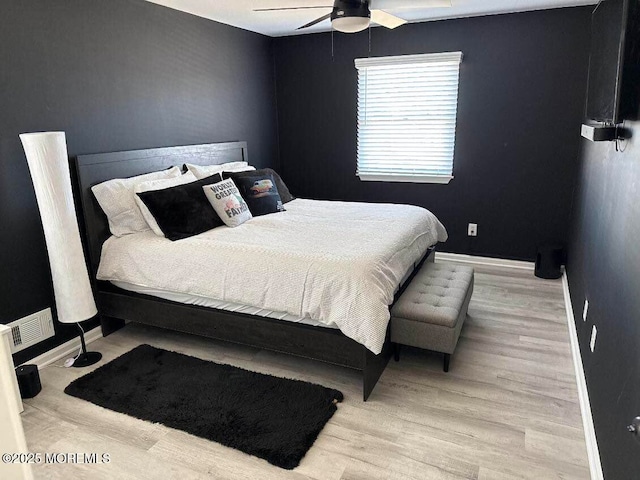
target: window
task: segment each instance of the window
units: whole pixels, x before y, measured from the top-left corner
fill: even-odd
[[[356,59],[355,64],[358,71],[358,137],[357,174],[361,180],[436,183],[447,183],[452,179],[459,76],[459,68],[462,58],[462,52]]]

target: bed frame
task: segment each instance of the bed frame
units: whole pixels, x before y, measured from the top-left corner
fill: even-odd
[[[84,223],[86,247],[89,258],[90,272],[99,313],[103,337],[123,327],[126,320],[168,329],[295,355],[360,370],[363,376],[363,400],[367,400],[387,364],[392,353],[388,332],[383,350],[379,356],[335,329],[312,326],[200,306],[187,305],[121,289],[108,282],[96,280],[102,245],[110,235],[107,219],[91,192],[91,186],[113,178],[125,178],[188,163],[203,165],[218,164],[235,161],[248,161],[246,141],[174,147],[77,156],[75,164]],[[432,248],[420,262],[433,261]]]

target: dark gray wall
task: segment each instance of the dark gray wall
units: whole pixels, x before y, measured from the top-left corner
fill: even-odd
[[[571,296],[592,410],[605,478],[610,479],[636,479],[640,470],[640,442],[635,441],[625,428],[640,411],[640,240],[640,121],[629,125],[634,137],[624,147],[624,152],[617,152],[612,142],[597,143],[583,142],[581,174],[574,217],[575,221],[567,266]],[[591,330],[594,323],[598,330],[595,350],[592,354],[589,347]],[[590,300],[587,321],[583,323],[582,312],[585,298]]]
[[[371,56],[378,56],[462,50],[464,54],[461,70],[454,172],[455,178],[449,185],[361,182],[356,176],[356,127],[357,77],[353,59],[368,56],[368,32],[352,35],[334,34],[335,59],[331,57],[331,34],[325,33],[275,39],[281,174],[295,195],[306,197],[362,201],[408,203],[424,206],[434,212],[448,229],[451,238],[441,249],[445,251],[521,259],[534,259],[537,244],[546,240],[566,241],[568,233],[569,208],[577,172],[580,125],[583,116],[587,74],[590,7],[586,7],[406,25],[394,31],[375,27],[371,32]],[[479,223],[479,236],[473,240],[466,236],[468,222]]]
[[[177,145],[239,140],[248,141],[250,161],[257,165],[277,167],[277,132],[272,42],[269,38],[138,0],[0,0],[0,226],[0,322],[7,323],[53,304],[51,280],[43,234],[32,185],[18,134],[31,131],[62,130],[67,134],[69,155]],[[14,356],[15,362],[22,362],[75,335],[75,328],[56,324],[57,337]]]

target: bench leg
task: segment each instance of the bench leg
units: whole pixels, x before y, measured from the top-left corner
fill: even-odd
[[[401,348],[400,344],[396,343],[394,343],[393,346],[394,355],[394,359],[397,363],[399,361],[400,357],[400,348]]]
[[[451,355],[446,353],[445,352],[444,357],[443,368],[444,372],[448,372],[449,370],[450,359]]]

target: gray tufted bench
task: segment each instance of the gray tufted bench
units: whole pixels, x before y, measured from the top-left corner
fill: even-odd
[[[409,285],[391,309],[391,341],[395,344],[396,360],[398,362],[400,345],[412,346],[444,353],[444,372],[449,370],[450,355],[454,352],[467,312],[473,290],[474,270],[470,267],[447,264],[425,263],[421,269],[414,277]]]

